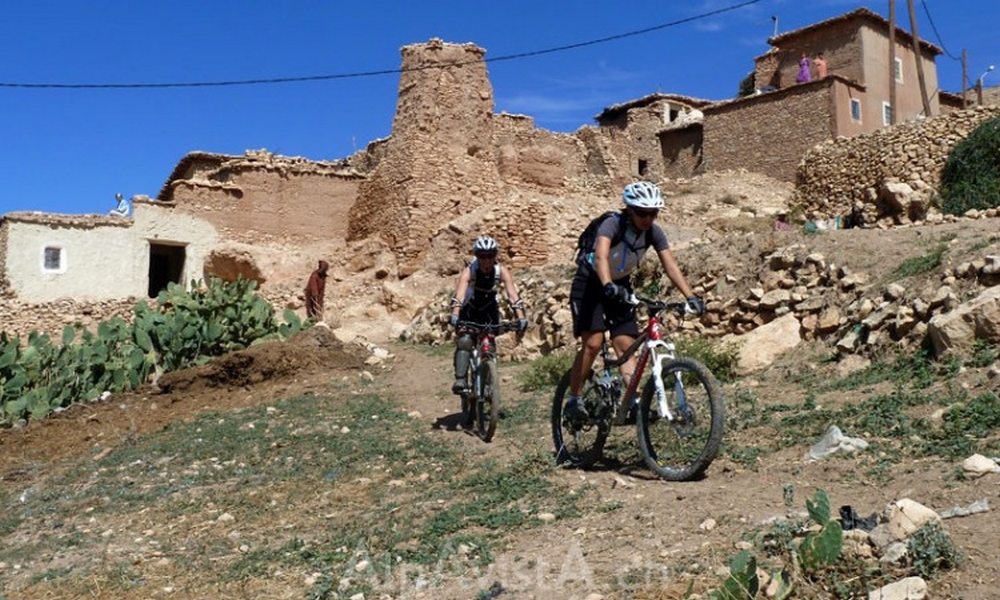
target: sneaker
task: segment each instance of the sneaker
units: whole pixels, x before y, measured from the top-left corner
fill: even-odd
[[[567,401],[563,409],[563,413],[564,417],[572,421],[583,421],[588,419],[589,415],[583,403],[582,399],[578,396],[570,396]]]
[[[451,389],[453,394],[463,394],[467,392],[467,386],[465,378],[457,378],[454,382]]]

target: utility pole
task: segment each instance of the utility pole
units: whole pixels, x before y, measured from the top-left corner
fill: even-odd
[[[915,9],[913,0],[907,0],[908,7],[911,26],[911,31],[913,50],[915,57],[919,84],[925,117],[929,118],[935,115],[931,115],[931,108],[927,92],[923,67],[923,63],[922,54],[920,48],[920,42],[917,29],[917,22]]]
[[[963,109],[968,108],[969,104],[967,96],[968,70],[967,49],[963,48],[962,53],[962,97]]]
[[[889,95],[890,115],[889,126],[896,124],[896,64],[896,37],[895,0],[889,0],[889,87]]]

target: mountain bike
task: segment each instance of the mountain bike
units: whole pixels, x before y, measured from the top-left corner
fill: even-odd
[[[468,321],[459,321],[456,326],[458,332],[468,331],[475,334],[476,339],[471,352],[469,368],[466,373],[466,391],[461,394],[463,419],[468,427],[475,426],[475,432],[484,442],[489,442],[495,433],[501,396],[497,362],[496,336],[506,332],[516,330],[517,322],[504,322],[497,324],[485,324]]]
[[[639,448],[646,465],[663,480],[686,481],[700,477],[718,454],[722,442],[724,426],[724,403],[719,384],[708,368],[695,359],[675,356],[675,344],[665,339],[658,315],[667,310],[684,317],[685,302],[668,303],[635,296],[636,305],[645,307],[648,321],[640,336],[617,359],[613,356],[606,331],[601,346],[601,367],[592,369],[584,384],[581,396],[589,418],[575,422],[563,416],[564,398],[568,395],[570,372],[566,372],[557,386],[552,406],[551,421],[557,463],[582,468],[590,467],[601,458],[604,446],[612,426],[636,424]],[[642,348],[629,386],[623,390],[623,379],[616,369]],[[638,394],[647,366],[650,372]]]

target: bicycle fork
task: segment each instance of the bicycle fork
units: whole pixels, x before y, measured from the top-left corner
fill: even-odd
[[[671,360],[675,354],[674,344],[660,340],[650,340],[648,344],[649,352],[652,356],[652,372],[656,397],[657,409],[661,417],[673,422],[676,418],[670,408],[667,397],[666,386],[662,376],[663,362]],[[673,391],[677,398],[678,409],[683,413],[687,405],[686,397],[680,372],[675,372],[673,379]],[[655,352],[658,347],[664,352]]]

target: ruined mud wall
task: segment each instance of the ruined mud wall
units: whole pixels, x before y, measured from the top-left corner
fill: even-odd
[[[166,193],[161,192],[161,200],[168,199],[175,204],[177,210],[211,222],[225,239],[247,243],[258,243],[289,238],[312,239],[332,236],[345,237],[348,209],[354,201],[362,176],[339,164],[318,162],[295,157],[285,157],[259,151],[251,151],[245,156],[218,156],[194,157],[184,177],[173,178]]]
[[[361,239],[374,234],[381,235],[401,260],[401,275],[416,270],[435,230],[450,216],[467,212],[499,197],[500,180],[493,154],[493,96],[483,57],[485,50],[473,44],[446,44],[439,40],[402,48],[402,71],[398,101],[391,137],[386,144],[384,156],[367,181],[360,184],[357,201],[351,209],[347,235],[349,240]]]
[[[967,137],[982,121],[1000,114],[1000,106],[988,106],[950,113],[922,121],[913,121],[850,138],[842,138],[821,143],[806,154],[798,169],[797,182],[793,203],[810,219],[825,219],[857,212],[866,223],[873,223],[884,217],[880,204],[881,191],[887,181],[906,182],[914,191],[928,193],[939,188],[942,169],[955,144]]]
[[[535,128],[533,118],[518,115],[501,114],[493,116],[493,148],[498,171],[503,184],[522,190],[535,190],[547,193],[558,193],[564,190],[568,180],[581,176],[588,171],[586,160],[587,149],[583,141],[573,134],[557,133]]]

